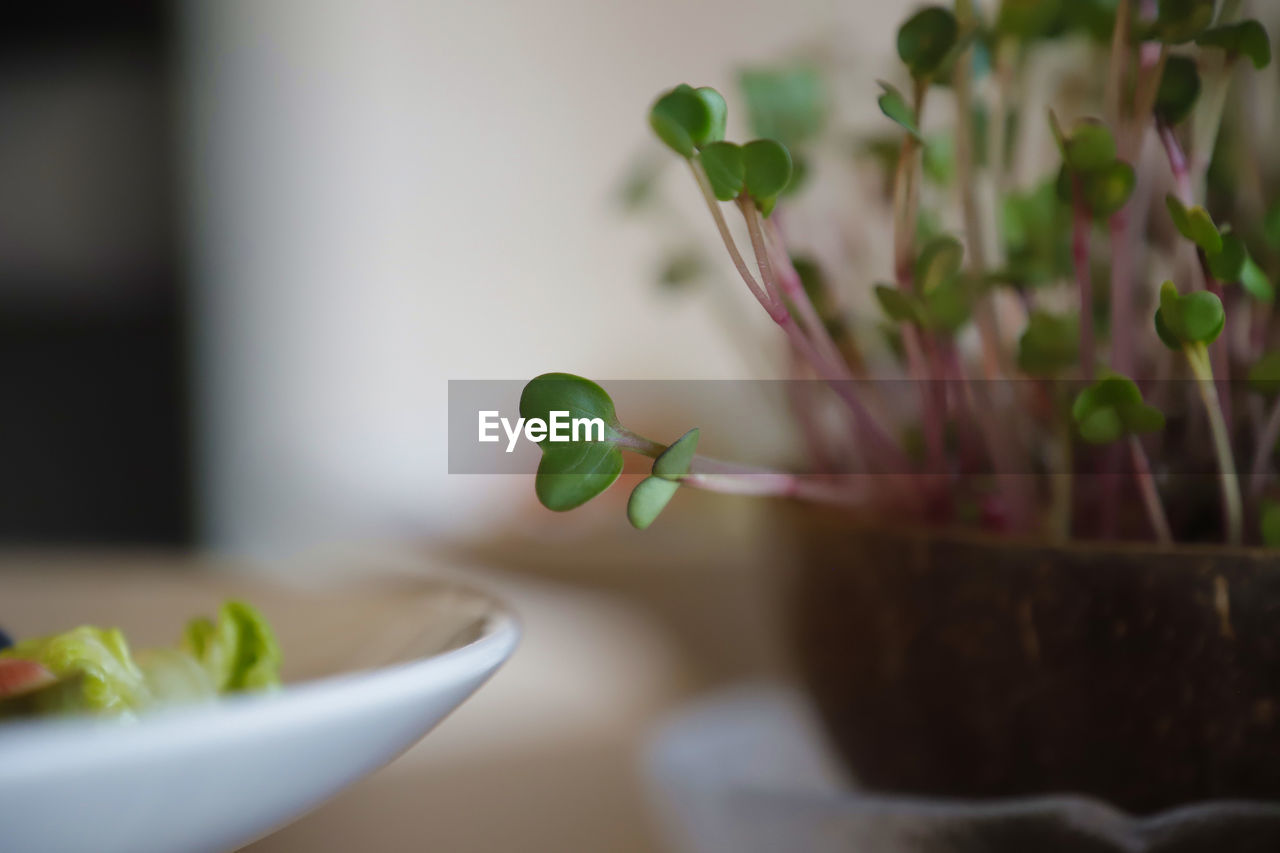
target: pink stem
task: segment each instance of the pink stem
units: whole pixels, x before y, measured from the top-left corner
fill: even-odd
[[[748,226],[764,283],[763,288],[752,276],[734,242],[708,180],[699,166],[691,161],[691,169],[727,250],[741,278],[768,314],[782,329],[795,349],[833,389],[851,410],[860,431],[864,432],[876,443],[871,452],[902,472],[910,466],[905,454],[877,424],[854,392],[848,367],[842,360],[832,362],[822,357],[796,325],[785,304],[773,295],[777,285],[772,284],[772,273],[758,225],[748,218]]]
[[[815,370],[852,412],[858,431],[869,439],[871,458],[879,462],[882,469],[902,473],[908,472],[912,468],[905,454],[872,417],[857,395],[852,378],[823,359],[789,313],[785,313],[777,321],[795,349]]]
[[[1171,529],[1163,508],[1150,468],[1146,452],[1137,436],[1129,435],[1129,441],[1137,480],[1147,513],[1157,540],[1163,543],[1168,543],[1172,541]]]
[[[838,467],[839,454],[830,444],[827,433],[819,419],[810,382],[806,380],[810,374],[805,371],[806,366],[798,354],[792,351],[791,381],[785,385],[791,410],[804,441],[812,469],[821,472],[829,472]]]
[[[1192,179],[1186,156],[1171,127],[1161,121],[1158,125],[1161,141],[1167,156],[1181,203],[1186,206],[1194,204]],[[1228,329],[1224,327],[1223,331],[1210,347],[1210,356],[1223,416],[1229,432],[1232,421],[1228,343],[1229,338]],[[1206,288],[1220,299],[1224,298],[1224,289],[1210,271],[1203,251],[1195,247],[1198,266]]]
[[[794,268],[780,231],[770,218],[764,221],[767,235],[766,250],[772,262],[772,267],[782,293],[795,308],[806,332],[826,359],[834,363],[844,363],[844,358],[804,287],[798,272]],[[761,216],[752,203],[750,210],[743,208],[744,216]]]
[[[1116,372],[1126,376],[1133,376],[1134,362],[1133,335],[1135,331],[1133,298],[1132,247],[1130,239],[1128,204],[1112,217],[1109,224],[1112,253],[1111,284],[1111,301],[1112,307],[1111,330],[1112,365]]]
[[[804,477],[760,467],[724,461],[696,454],[691,461],[689,473],[680,478],[681,483],[692,487],[725,493],[747,495],[792,497],[819,502],[846,504],[866,503],[865,491],[850,489],[852,477],[844,481],[828,478]],[[617,446],[651,457],[659,456],[668,446],[651,440],[622,428]]]
[[[1191,176],[1187,160],[1180,144],[1172,128],[1163,122],[1159,122],[1158,127],[1160,138],[1168,159],[1174,179],[1178,197],[1185,206],[1194,205]]]
[[[901,473],[910,470],[910,463],[903,452],[874,419],[856,393],[850,369],[834,347],[832,356],[823,353],[801,329],[782,300],[774,301],[774,310],[769,313],[783,330],[795,349],[846,404],[853,414],[858,431],[872,442],[871,453],[891,469]],[[760,224],[760,217],[754,214],[754,203],[747,200],[743,202],[743,212],[760,273],[768,292],[776,292],[779,288]],[[812,305],[806,298],[805,302],[812,310]]]
[[[1082,375],[1086,381],[1092,381],[1094,377],[1095,343],[1089,237],[1091,222],[1089,211],[1084,202],[1078,179],[1074,186],[1074,209],[1072,253],[1079,299],[1080,356]]]
[[[851,489],[847,484],[829,479],[781,473],[731,474],[709,474],[691,473],[679,478],[682,485],[720,493],[762,497],[786,497],[821,503],[850,506],[865,505],[868,500],[864,489]]]
[[[907,356],[909,373],[919,389],[922,403],[922,425],[931,472],[940,473],[945,467],[945,452],[943,438],[943,417],[939,410],[926,356],[921,332],[916,326],[906,323],[901,325],[902,342]]]

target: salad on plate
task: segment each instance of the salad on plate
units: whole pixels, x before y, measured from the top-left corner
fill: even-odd
[[[120,629],[83,626],[52,636],[12,640],[0,629],[0,721],[38,716],[85,713],[131,719],[153,709],[210,700],[222,695],[278,689],[281,654],[270,626],[258,611],[242,601],[226,601],[214,618],[191,619],[177,645],[132,651]]]

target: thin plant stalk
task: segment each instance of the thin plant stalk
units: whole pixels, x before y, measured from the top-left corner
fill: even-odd
[[[1111,259],[1110,293],[1111,303],[1111,363],[1116,372],[1126,376],[1132,375],[1135,364],[1133,333],[1134,327],[1133,266],[1132,244],[1129,222],[1129,203],[1109,219],[1109,232],[1112,252]]]
[[[1011,112],[1016,114],[1018,104],[1014,104],[1014,71],[1008,39],[1003,39],[996,44],[994,60],[995,95],[988,126],[990,130],[987,135],[987,161],[991,170],[997,198],[1004,198],[1009,194],[1011,180],[1010,169],[1005,168],[1008,157],[1007,119]],[[1002,236],[996,228],[996,237],[999,242]],[[1003,253],[1005,247],[1001,241],[998,245]]]
[[[1137,167],[1141,158],[1143,140],[1150,122],[1155,99],[1168,55],[1167,47],[1147,44],[1140,46],[1132,113],[1126,122],[1122,102],[1131,15],[1131,0],[1120,0],[1113,38],[1106,94],[1107,113],[1117,131],[1118,152],[1121,158]],[[1114,369],[1123,375],[1131,375],[1136,365],[1133,340],[1134,278],[1135,225],[1133,221],[1134,202],[1130,199],[1108,222],[1112,258],[1110,274],[1111,326],[1111,362]],[[1149,3],[1143,12],[1150,13]]]
[[[1180,201],[1186,206],[1194,204],[1192,177],[1187,158],[1172,128],[1163,123],[1159,123],[1159,133],[1174,179]],[[1217,377],[1218,394],[1222,402],[1223,417],[1229,428],[1232,421],[1229,393],[1229,371],[1228,332],[1226,328],[1210,348],[1213,369]],[[1222,286],[1211,273],[1203,252],[1194,246],[1196,259],[1195,270],[1206,288],[1221,299],[1224,295]]]
[[[1053,390],[1055,410],[1059,413],[1054,444],[1055,462],[1062,472],[1058,474],[1051,474],[1051,502],[1049,510],[1049,534],[1060,541],[1070,540],[1073,521],[1074,481],[1074,470],[1073,435],[1068,414],[1070,406],[1063,398],[1061,388],[1056,384]]]
[[[1254,454],[1250,471],[1250,496],[1255,499],[1260,496],[1268,478],[1267,468],[1277,443],[1280,439],[1280,397],[1277,397],[1270,410],[1265,424],[1260,432]]]
[[[1113,126],[1119,129],[1122,119],[1121,97],[1123,90],[1126,62],[1129,55],[1128,41],[1131,12],[1131,0],[1119,0],[1116,11],[1116,21],[1113,31],[1106,88],[1104,95],[1104,108],[1106,116]]]
[[[682,484],[697,488],[729,494],[792,497],[824,503],[857,504],[866,502],[865,491],[851,489],[852,477],[838,478],[795,475],[766,468],[725,461],[696,454],[691,461],[690,473],[679,479]],[[653,458],[658,456],[668,447],[623,428],[619,430],[617,446]]]
[[[777,307],[771,295],[767,293],[762,285],[756,282],[737,247],[709,182],[701,166],[694,161],[690,161],[690,167],[724,244],[738,273],[752,294],[771,317],[777,320]]]
[[[654,441],[625,428],[616,429],[617,437],[613,440],[617,447],[642,455],[655,458],[667,449],[667,445]]]
[[[1135,85],[1133,104],[1133,113],[1135,120],[1128,128],[1127,132],[1119,143],[1120,150],[1126,152],[1135,152],[1139,150],[1147,125],[1145,117],[1152,114],[1160,83],[1169,53],[1167,45],[1157,46],[1147,43],[1141,46],[1139,72]]]
[[[1111,302],[1111,360],[1113,368],[1122,375],[1131,375],[1134,367],[1133,340],[1131,334],[1133,327],[1133,243],[1130,232],[1129,201],[1108,220],[1111,248],[1110,298]],[[1134,164],[1140,147],[1141,133],[1145,129],[1149,113],[1135,114],[1131,120],[1142,130],[1134,134],[1125,130],[1127,124],[1122,101],[1126,69],[1130,55],[1129,40],[1132,0],[1120,0],[1116,12],[1116,20],[1112,39],[1108,74],[1104,98],[1106,115],[1126,146],[1133,145],[1136,150],[1125,149],[1120,152],[1122,158]]]
[[[830,360],[823,356],[799,327],[779,295],[769,292],[770,286],[777,291],[766,253],[760,266],[765,286],[756,282],[734,241],[706,176],[696,164],[691,164],[694,175],[724,243],[741,278],[797,351],[831,387],[852,412],[859,432],[868,436],[874,445],[873,451],[890,466],[902,471],[908,470],[909,463],[903,451],[876,422],[857,395],[847,366],[842,359]],[[758,233],[751,239],[754,246],[758,239],[762,248],[763,242]],[[753,224],[748,220],[749,231]]]
[[[1152,474],[1148,458],[1140,439],[1136,435],[1130,434],[1128,440],[1134,466],[1135,474],[1144,505],[1154,534],[1159,542],[1166,544],[1172,542],[1171,529]]]
[[[1093,300],[1090,249],[1090,231],[1092,224],[1090,213],[1083,200],[1077,180],[1074,189],[1072,255],[1079,301],[1079,353],[1082,375],[1086,381],[1093,381],[1095,369],[1096,347],[1093,317]]]
[[[847,484],[828,478],[773,472],[775,473],[719,474],[691,473],[678,478],[682,485],[723,494],[764,497],[794,498],[819,503],[849,506],[867,505],[868,498],[864,490],[850,489]]]
[[[817,372],[851,411],[859,434],[868,437],[870,455],[877,461],[882,469],[903,473],[908,472],[912,466],[904,452],[873,418],[857,394],[853,380],[838,373],[823,359],[789,313],[778,323],[795,349]]]
[[[819,472],[829,472],[839,469],[839,460],[843,455],[842,450],[833,446],[827,431],[819,416],[818,401],[812,393],[811,383],[807,379],[806,365],[797,353],[792,351],[790,362],[790,381],[786,383],[786,392],[789,408],[793,415],[808,454],[811,470]]]
[[[782,294],[795,310],[803,328],[825,359],[834,364],[844,365],[847,377],[852,379],[852,372],[805,289],[787,254],[781,235],[771,221],[763,217],[752,201],[744,199],[739,202],[763,276],[766,268]],[[762,232],[767,232],[768,240],[762,236]]]
[[[919,144],[912,134],[904,133],[900,147],[894,186],[893,234],[895,282],[900,289],[911,293],[914,234],[918,196],[916,187]],[[921,393],[922,428],[931,471],[938,473],[945,471],[945,452],[943,436],[943,416],[930,379],[929,364],[920,330],[912,324],[904,323],[900,327],[909,373]],[[917,121],[922,113],[927,87],[916,81],[915,98]]]
[[[1231,81],[1231,72],[1234,59],[1217,56],[1215,51],[1206,60],[1218,64],[1202,75],[1204,86],[1194,108],[1191,119],[1192,133],[1190,180],[1196,198],[1205,198],[1207,175],[1213,156]],[[1241,3],[1237,0],[1224,0],[1219,5],[1215,26],[1230,22],[1237,16]]]
[[[1243,512],[1239,480],[1236,470],[1230,439],[1214,380],[1212,366],[1205,346],[1199,343],[1186,346],[1185,353],[1207,414],[1218,464],[1228,544],[1237,545],[1242,544]]]
[[[971,66],[972,46],[958,58],[953,75],[953,87],[956,99],[957,118],[955,152],[957,186],[959,191],[971,272],[980,279],[987,271],[986,248],[976,190],[976,167],[973,146],[974,141]],[[974,302],[974,318],[982,349],[983,374],[988,380],[1001,378],[1005,371],[1000,346],[1000,328],[988,294],[980,294]],[[971,8],[966,5],[966,12],[972,12]]]
[[[1158,134],[1172,173],[1177,197],[1184,206],[1189,207],[1195,204],[1189,167],[1185,154],[1173,129],[1163,122],[1157,122]],[[1200,264],[1198,258],[1192,265],[1193,286],[1199,288],[1204,285],[1203,277],[1199,275]],[[1184,249],[1198,256],[1197,247],[1187,242]]]
[[[1205,198],[1207,174],[1211,163],[1231,81],[1230,66],[1225,65],[1208,74],[1203,91],[1192,114],[1192,134],[1191,159],[1189,171],[1191,188],[1197,198]]]

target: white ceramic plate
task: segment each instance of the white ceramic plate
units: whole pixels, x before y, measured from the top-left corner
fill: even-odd
[[[226,850],[241,846],[285,824],[404,752],[477,689],[513,651],[520,633],[512,617],[489,597],[449,582],[399,581],[392,586],[339,588],[306,592],[173,568],[127,572],[40,567],[37,571],[0,571],[0,622],[17,637],[48,633],[83,623],[123,627],[135,646],[172,642],[189,616],[213,611],[223,597],[242,597],[258,606],[273,624],[284,652],[286,689],[272,695],[244,697],[155,714],[133,723],[71,719],[0,724],[0,849],[8,853],[80,851],[99,853],[173,853]]]

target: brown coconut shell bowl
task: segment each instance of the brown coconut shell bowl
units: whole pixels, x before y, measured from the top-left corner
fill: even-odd
[[[792,628],[798,667],[835,747],[861,786],[870,790],[972,800],[1070,792],[1099,798],[1133,814],[1147,814],[1189,803],[1223,799],[1280,800],[1280,557],[1270,551],[1202,546],[1171,548],[1115,544],[1049,545],[973,534],[870,527],[842,517],[807,514],[794,525],[801,559],[795,575]]]

